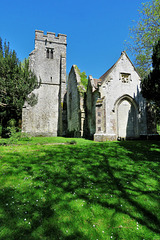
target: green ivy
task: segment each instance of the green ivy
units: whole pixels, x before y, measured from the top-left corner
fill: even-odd
[[[76,66],[75,67],[80,77],[82,86],[86,89],[84,90],[87,90],[88,81],[87,76],[84,70],[82,73],[79,68]],[[85,92],[81,89],[84,89],[80,87],[79,90],[83,92]]]

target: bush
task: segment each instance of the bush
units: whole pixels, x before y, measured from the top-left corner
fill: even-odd
[[[22,133],[21,131],[21,135],[20,140],[23,141],[30,141],[31,139],[31,137],[26,133]]]
[[[30,136],[29,138],[28,134],[24,133],[21,133],[21,129],[20,128],[16,126],[16,120],[14,119],[12,119],[8,121],[6,131],[7,129],[7,135],[9,138],[7,142],[9,144],[14,144],[21,140],[22,141],[26,141],[30,140]]]
[[[9,138],[8,141],[9,144],[13,143],[17,143],[20,139],[21,138],[21,134],[20,130],[16,127],[12,126],[14,127],[7,127],[8,133]]]

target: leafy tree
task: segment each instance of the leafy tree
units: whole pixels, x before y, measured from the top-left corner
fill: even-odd
[[[2,39],[0,39],[0,116],[1,124],[5,127],[7,123],[10,119],[15,119],[17,122],[20,118],[21,120],[22,108],[25,100],[30,101],[31,103],[35,102],[36,97],[32,94],[30,98],[28,96],[33,90],[34,89],[39,87],[39,85],[36,77],[29,69],[29,61],[27,60],[24,61],[24,64],[21,64],[16,55],[15,51],[10,50],[9,45],[5,41],[3,45],[2,43]]]
[[[159,118],[160,102],[160,39],[157,44],[156,43],[153,49],[152,64],[152,66],[153,68],[148,75],[144,79],[143,78],[141,83],[142,93],[145,98],[152,103],[152,105],[156,107],[158,115],[158,119]]]
[[[130,34],[131,42],[128,46],[135,58],[135,64],[141,75],[143,76],[147,73],[148,75],[148,71],[151,67],[152,61],[153,47],[160,37],[160,1],[158,0],[152,0],[146,3],[143,3],[143,6],[141,10],[139,10],[139,21],[130,30]]]

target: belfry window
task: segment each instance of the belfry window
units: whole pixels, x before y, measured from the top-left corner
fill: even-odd
[[[47,48],[46,51],[46,58],[51,59],[53,59],[54,49],[50,48]]]
[[[53,50],[51,48],[50,54],[50,58],[53,59]]]
[[[49,58],[49,49],[47,49],[46,53],[46,57]]]

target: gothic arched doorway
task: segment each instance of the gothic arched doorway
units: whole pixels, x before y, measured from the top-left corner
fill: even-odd
[[[117,102],[117,137],[120,137],[126,139],[133,138],[137,138],[138,136],[138,111],[137,106],[134,100],[129,96],[125,96],[121,98]]]

